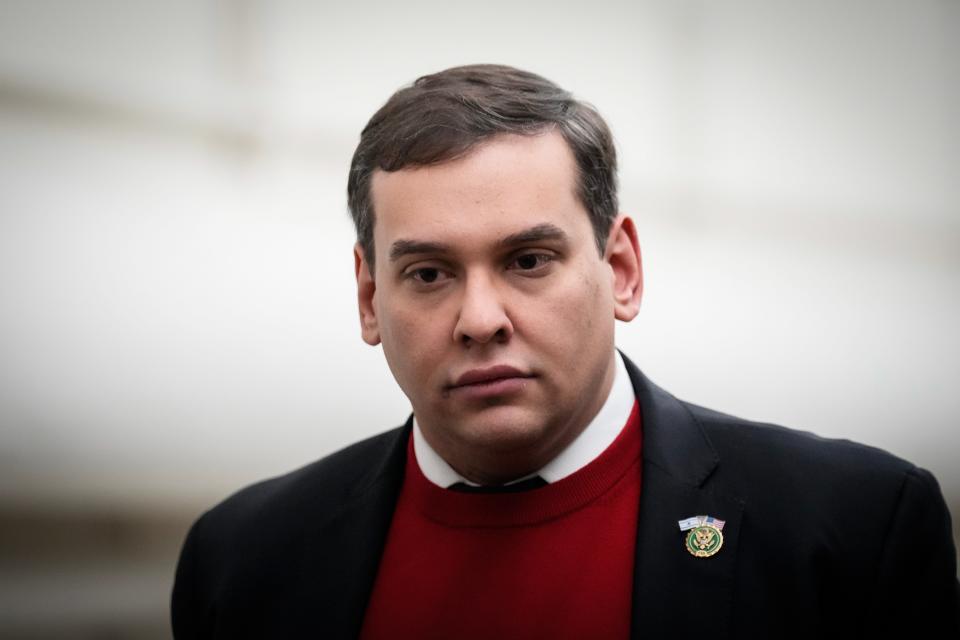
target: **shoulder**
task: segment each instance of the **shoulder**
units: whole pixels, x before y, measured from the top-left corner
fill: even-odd
[[[824,438],[811,433],[771,424],[747,420],[681,400],[651,382],[629,359],[623,356],[643,413],[644,433],[645,461],[663,466],[667,473],[685,481],[700,484],[705,480],[716,487],[726,488],[730,494],[743,496],[762,495],[781,489],[796,491],[801,488],[814,492],[845,481],[865,483],[871,486],[897,484],[907,475],[930,476],[905,460],[880,449],[846,440]]]
[[[209,535],[221,540],[228,536],[250,531],[262,531],[262,525],[268,524],[271,529],[280,530],[285,522],[295,518],[302,521],[306,514],[319,525],[335,517],[344,506],[361,497],[384,473],[388,473],[403,449],[407,427],[399,427],[348,446],[312,463],[283,475],[258,482],[236,492],[203,514],[194,526],[193,535]]]
[[[285,475],[259,482],[241,490],[203,514],[192,526],[181,549],[171,601],[174,635],[178,637],[213,637],[217,620],[226,625],[224,635],[258,636],[275,635],[257,627],[265,622],[264,611],[287,611],[282,619],[291,629],[303,622],[300,613],[310,610],[304,599],[328,600],[335,597],[336,582],[305,573],[308,561],[329,572],[342,565],[341,555],[359,545],[343,525],[359,512],[373,514],[352,530],[364,533],[364,526],[388,511],[391,498],[402,476],[408,425],[362,441]],[[334,544],[317,544],[323,539]]]
[[[871,628],[909,637],[914,630],[910,621],[926,620],[931,628],[957,630],[960,598],[949,512],[934,475],[908,461],[877,448],[847,440],[822,438],[814,434],[773,425],[747,421],[683,402],[691,417],[697,422],[716,453],[718,464],[704,485],[707,490],[738,498],[743,510],[740,563],[750,577],[765,576],[767,586],[780,578],[768,576],[769,566],[794,581],[779,587],[783,593],[807,579],[819,583],[820,606],[868,610]],[[846,619],[838,609],[836,619]]]
[[[826,438],[807,432],[770,424],[749,421],[691,404],[682,403],[710,441],[720,461],[708,483],[718,490],[738,497],[776,525],[802,529],[807,526],[840,535],[844,532],[861,532],[866,535],[890,532],[907,513],[927,512],[943,530],[949,530],[949,515],[938,484],[930,472],[884,450],[848,440]]]
[[[782,473],[795,469],[806,473],[813,470],[839,476],[866,474],[885,475],[911,473],[918,469],[913,464],[882,449],[845,439],[826,438],[807,431],[803,431],[772,424],[746,420],[689,403],[681,402],[693,418],[701,427],[715,448],[721,460],[733,461],[752,470],[770,469]]]

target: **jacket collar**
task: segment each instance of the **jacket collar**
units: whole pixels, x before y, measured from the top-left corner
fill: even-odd
[[[317,577],[317,583],[323,586],[316,605],[326,613],[317,623],[321,625],[323,637],[340,638],[359,638],[366,609],[371,595],[402,484],[406,460],[406,446],[412,427],[412,415],[403,426],[380,436],[376,454],[367,459],[369,463],[358,459],[356,464],[363,464],[369,471],[354,484],[348,498],[343,501],[342,508],[317,532],[317,539],[324,541],[313,547],[314,552],[304,560],[304,572]]]
[[[677,480],[697,487],[701,486],[719,464],[719,458],[708,438],[687,408],[673,396],[651,382],[630,359],[623,356],[641,409],[643,433],[644,465],[655,465]]]
[[[635,557],[632,632],[633,638],[666,637],[683,633],[687,629],[708,629],[712,638],[728,637],[737,552],[744,507],[743,500],[722,494],[722,487],[714,480],[721,461],[703,428],[684,404],[649,381],[631,361],[625,358],[642,411],[643,445],[642,485]],[[696,558],[686,550],[678,520],[699,515],[708,515],[724,520],[722,547],[713,557]]]

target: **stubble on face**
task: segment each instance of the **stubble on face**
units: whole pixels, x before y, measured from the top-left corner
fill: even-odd
[[[567,144],[557,131],[534,136],[501,135],[473,150],[468,156],[445,164],[374,175],[372,193],[375,205],[376,292],[372,300],[379,338],[394,376],[410,400],[427,441],[462,475],[481,482],[502,482],[542,467],[576,437],[602,406],[612,384],[614,360],[611,269],[597,253],[592,225],[575,192],[575,162]],[[500,366],[515,370],[517,382],[491,380],[458,386],[458,377],[476,375]],[[557,228],[562,238],[538,238],[531,230]],[[529,241],[504,247],[504,238],[529,235]]]

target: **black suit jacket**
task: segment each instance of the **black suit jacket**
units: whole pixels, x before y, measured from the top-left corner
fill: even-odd
[[[960,597],[949,515],[934,477],[926,471],[879,450],[846,441],[829,440],[775,426],[751,423],[680,401],[648,381],[632,363],[626,362],[642,410],[643,438],[642,488],[634,576],[632,635],[638,638],[671,638],[704,635],[713,638],[819,638],[914,637],[933,630],[960,639]],[[203,515],[189,531],[178,566],[171,605],[175,638],[354,638],[359,632],[402,481],[411,420],[406,425],[354,445],[292,473],[248,487]],[[725,520],[723,548],[712,558],[695,558],[685,550],[677,521],[701,513]]]

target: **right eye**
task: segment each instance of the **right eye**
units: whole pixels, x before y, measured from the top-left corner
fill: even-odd
[[[450,273],[438,267],[432,267],[428,266],[424,267],[415,267],[408,270],[403,276],[417,285],[422,286],[429,286],[438,284],[453,276]]]
[[[440,273],[439,269],[433,268],[420,268],[413,271],[409,276],[413,279],[427,284],[435,282],[440,277]]]

